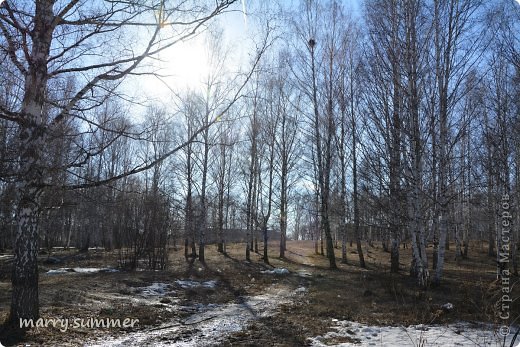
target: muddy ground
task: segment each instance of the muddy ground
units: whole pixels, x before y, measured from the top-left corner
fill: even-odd
[[[496,281],[495,259],[487,256],[485,244],[471,244],[468,260],[454,261],[454,247],[447,251],[444,280],[441,286],[424,290],[417,288],[408,273],[411,256],[409,249],[401,249],[401,271],[398,275],[389,273],[389,255],[377,245],[364,247],[367,269],[360,269],[356,253],[349,248],[349,264],[342,264],[338,258],[339,270],[328,270],[325,256],[315,254],[312,241],[290,241],[285,260],[277,257],[277,242],[270,245],[270,265],[264,264],[259,254],[252,253],[252,262],[245,261],[243,244],[228,246],[228,256],[217,253],[215,246],[208,246],[206,264],[185,260],[183,250],[171,250],[168,269],[161,271],[112,271],[118,267],[118,253],[99,250],[79,253],[74,250],[55,250],[52,254],[41,255],[40,276],[41,317],[46,318],[74,319],[105,318],[121,319],[128,318],[140,320],[134,327],[118,328],[69,328],[65,331],[59,327],[34,328],[22,336],[4,332],[0,339],[3,345],[59,346],[108,345],[157,345],[290,346],[304,346],[309,344],[308,338],[326,333],[334,320],[346,320],[379,325],[443,324],[460,321],[498,323],[496,303],[502,289]],[[11,257],[0,254],[0,321],[5,320],[9,310]],[[512,306],[511,317],[518,317],[520,311],[516,301]],[[100,272],[79,272],[86,268],[105,269]],[[449,301],[454,308],[448,311],[440,308]],[[49,256],[61,261],[56,264],[48,264]],[[517,298],[520,294],[516,285],[512,297]],[[326,344],[335,344],[349,341],[330,340]]]

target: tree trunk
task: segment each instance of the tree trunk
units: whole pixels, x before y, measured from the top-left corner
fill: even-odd
[[[455,225],[455,232],[454,236],[455,240],[455,258],[456,260],[460,260],[462,257],[462,241],[460,235],[460,227],[457,223],[457,225]]]
[[[280,258],[285,258],[286,243],[287,223],[287,162],[286,157],[282,158],[281,183],[281,188],[280,211]]]
[[[286,242],[286,236],[282,234],[281,236],[280,245],[280,258],[285,258]]]
[[[402,197],[400,184],[401,176],[401,136],[402,138],[401,129],[402,125],[401,114],[401,87],[400,66],[396,56],[391,59],[392,75],[392,124],[390,133],[391,139],[389,139],[390,145],[390,165],[389,169],[390,175],[390,198],[391,204],[389,213],[391,220],[391,272],[396,273],[399,271],[399,250],[401,239],[401,213]],[[397,55],[398,51],[397,36],[397,30],[398,22],[396,10],[392,8],[392,48]]]
[[[366,266],[361,243],[360,228],[359,204],[358,199],[358,192],[357,171],[357,167],[356,146],[357,144],[355,132],[355,122],[353,122],[353,169],[353,182],[354,216],[354,233],[356,240],[357,249],[360,265],[364,269]]]
[[[393,240],[392,238],[391,248],[390,253],[391,251],[391,272],[394,273],[398,273],[399,271],[399,244],[400,242],[399,238],[394,238]]]
[[[361,243],[360,228],[360,219],[358,189],[357,157],[357,133],[356,120],[354,110],[354,99],[353,82],[351,78],[350,84],[350,88],[351,100],[350,104],[352,121],[352,160],[353,170],[352,174],[353,180],[353,193],[354,215],[354,233],[356,240],[357,249],[360,265],[360,267],[365,268],[366,266],[365,262]],[[351,67],[351,74],[354,73],[352,65]]]
[[[347,252],[347,227],[346,223],[343,223],[341,230],[342,230],[341,236],[342,238],[341,242],[342,240],[341,246],[342,244],[342,263],[346,264],[348,263]]]
[[[268,251],[268,234],[267,223],[264,223],[263,232],[263,241],[264,245],[263,250],[263,259],[264,263],[269,264]]]
[[[18,226],[15,234],[14,253],[14,259],[12,277],[12,297],[10,314],[9,318],[10,322],[16,326],[20,321],[20,319],[39,319],[38,278],[38,265],[37,261],[38,251],[38,206],[34,199],[35,193],[34,188],[29,188],[21,199],[19,204],[17,220]]]
[[[205,262],[205,241],[201,239],[201,241],[199,243],[199,253],[198,258],[199,256],[199,261],[203,263]]]
[[[320,255],[323,256],[325,255],[324,249],[324,245],[323,228],[323,222],[321,222],[320,227]]]
[[[254,220],[256,217],[256,203],[257,199],[256,195],[257,165],[258,167],[257,150],[257,140],[258,126],[256,118],[256,99],[254,99],[253,112],[251,122],[251,147],[249,153],[249,158],[250,162],[249,166],[248,189],[247,193],[246,220],[247,235],[246,238],[246,260],[250,262],[250,254],[253,249]]]
[[[195,258],[197,257],[197,253],[196,244],[194,240],[192,240],[191,243],[191,249],[192,253],[191,255]]]
[[[29,65],[25,80],[25,88],[21,111],[24,121],[19,134],[19,141],[21,152],[19,157],[20,163],[19,171],[22,175],[22,180],[18,182],[17,189],[19,196],[17,213],[16,217],[17,227],[14,237],[14,256],[12,278],[12,297],[9,320],[12,325],[18,325],[20,319],[39,319],[38,278],[38,235],[39,201],[43,179],[43,152],[45,148],[45,131],[43,122],[45,118],[42,114],[46,95],[46,87],[48,75],[47,64],[54,28],[51,24],[54,19],[53,6],[53,1],[37,1],[35,10],[33,31],[30,33],[33,43]]]
[[[493,182],[492,177],[493,173],[490,167],[487,173],[488,178],[487,181],[487,200],[488,226],[487,224],[488,230],[488,256],[493,257],[496,255],[495,250],[495,215],[494,205],[495,203],[492,190],[493,188]],[[488,153],[488,165],[491,166],[492,159],[491,153]]]
[[[314,111],[314,124],[315,146],[317,170],[320,195],[320,206],[321,230],[325,235],[326,239],[327,255],[329,262],[329,266],[332,270],[337,268],[335,260],[334,250],[329,218],[329,198],[331,161],[331,143],[333,136],[332,132],[333,130],[332,117],[330,105],[330,99],[329,102],[327,120],[327,136],[324,140],[325,144],[322,149],[322,136],[320,126],[320,118],[317,93],[317,83],[314,51],[315,41],[311,38],[309,45],[311,56],[312,90],[312,99]],[[323,253],[323,234],[322,236],[322,255]]]

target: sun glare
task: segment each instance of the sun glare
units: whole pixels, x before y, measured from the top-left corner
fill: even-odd
[[[201,86],[209,71],[207,53],[204,45],[199,42],[199,40],[195,39],[180,43],[170,51],[161,56],[162,61],[161,66],[161,74],[168,76],[163,80],[171,87],[176,89],[181,88],[196,88]]]
[[[209,75],[214,73],[223,78],[227,71],[239,69],[245,58],[245,53],[248,41],[246,36],[248,32],[247,28],[246,1],[242,1],[242,12],[228,18],[222,27],[217,25],[210,30],[201,32],[197,35],[185,41],[179,42],[159,54],[156,61],[151,63],[157,73],[157,78],[151,77],[141,80],[142,91],[150,98],[159,99],[171,95],[171,91],[180,92],[187,89],[196,90],[203,89]],[[154,18],[163,26],[164,19],[162,11],[157,11]],[[164,25],[165,35],[171,34],[168,26]],[[234,44],[238,45],[234,48],[225,48]],[[233,65],[228,64],[233,60]]]

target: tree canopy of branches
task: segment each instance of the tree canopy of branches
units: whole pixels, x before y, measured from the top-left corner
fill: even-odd
[[[0,118],[14,126],[16,134],[10,139],[17,152],[11,170],[2,172],[2,178],[15,180],[16,206],[15,256],[12,279],[13,289],[10,319],[15,323],[21,318],[38,318],[38,269],[37,264],[40,199],[46,187],[54,186],[51,172],[65,171],[84,165],[92,158],[98,156],[121,136],[138,136],[124,123],[95,118],[96,111],[112,97],[121,81],[129,76],[153,73],[146,66],[147,61],[158,53],[192,36],[210,20],[228,9],[234,1],[224,0],[203,2],[187,1],[178,5],[163,1],[152,3],[137,1],[63,1],[45,0],[32,2],[22,1],[3,1],[0,8],[1,52],[6,78],[14,82],[5,102],[0,103]],[[150,168],[178,149],[173,148],[143,165],[115,172],[109,177],[78,177],[78,183],[68,182],[59,188],[75,188],[99,185]],[[72,155],[59,162],[53,162],[52,149],[63,139],[69,141]],[[105,137],[97,143],[84,143],[87,133],[105,131]]]

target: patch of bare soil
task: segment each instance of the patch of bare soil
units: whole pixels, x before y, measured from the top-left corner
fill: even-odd
[[[70,327],[65,331],[59,327],[34,328],[23,336],[2,336],[0,340],[3,344],[80,346],[101,344],[124,345],[133,344],[177,345],[278,346],[302,346],[308,344],[307,338],[327,333],[334,319],[354,321],[377,325],[441,324],[463,320],[495,323],[496,303],[501,288],[495,281],[494,259],[489,258],[477,243],[470,248],[469,258],[455,263],[453,251],[448,251],[444,282],[439,287],[421,291],[407,273],[410,260],[410,249],[401,249],[401,271],[398,275],[389,273],[389,254],[378,247],[365,247],[366,269],[359,268],[356,253],[348,252],[349,264],[341,264],[338,258],[339,270],[329,270],[327,259],[321,255],[315,255],[312,241],[291,241],[285,259],[277,258],[277,242],[270,245],[270,265],[264,264],[259,254],[253,253],[251,263],[244,260],[244,244],[228,245],[228,256],[220,255],[213,246],[208,247],[205,264],[196,261],[186,261],[181,250],[171,251],[168,269],[163,271],[69,272],[49,274],[48,270],[93,268],[110,269],[117,267],[118,257],[116,252],[93,251],[83,254],[72,251],[59,251],[41,258],[40,277],[41,318],[80,319],[139,319],[138,323],[131,327],[112,328]],[[8,315],[10,296],[10,257],[0,257],[0,319],[4,320]],[[520,315],[518,305],[514,302],[511,313],[512,318]],[[447,312],[440,307],[447,302],[453,303],[453,310]],[[273,273],[272,268],[288,269],[289,273]],[[518,297],[518,289],[514,287],[513,298]]]
[[[23,336],[13,336],[11,332],[5,332],[0,340],[4,344],[18,344],[75,346],[82,345],[87,341],[95,341],[101,336],[113,336],[124,335],[143,330],[156,328],[176,322],[183,322],[204,312],[209,308],[239,301],[249,297],[267,292],[267,287],[280,286],[289,291],[295,286],[292,279],[261,273],[272,268],[259,261],[249,262],[243,261],[239,250],[243,246],[238,246],[227,256],[220,254],[211,247],[207,252],[205,265],[196,260],[186,261],[182,251],[171,251],[169,268],[164,271],[91,271],[97,269],[112,269],[117,267],[118,254],[100,251],[83,254],[72,251],[62,251],[54,253],[50,258],[60,260],[49,263],[47,255],[41,256],[40,275],[40,314],[43,319],[68,319],[68,326],[65,332],[63,325],[34,328]],[[5,320],[9,312],[10,290],[9,276],[10,270],[10,263],[0,260],[1,275],[0,280],[0,319]],[[127,318],[140,320],[133,327],[121,328],[93,328],[88,325],[90,318],[101,320],[112,319],[122,321]],[[80,319],[82,327],[73,327],[74,319]],[[182,333],[187,337],[195,332],[188,329]],[[73,269],[76,271],[60,271],[63,269]]]
[[[468,259],[456,261],[453,248],[447,251],[443,283],[438,287],[424,290],[417,287],[414,279],[409,276],[409,265],[411,261],[411,252],[409,248],[401,250],[401,271],[397,274],[390,273],[389,262],[390,255],[377,246],[373,247],[365,246],[364,252],[367,269],[360,268],[357,253],[351,250],[348,255],[348,264],[343,264],[337,259],[339,270],[328,270],[328,260],[323,256],[314,254],[312,241],[290,243],[286,259],[273,259],[271,263],[278,267],[286,267],[293,273],[305,278],[307,285],[307,292],[303,299],[281,307],[281,313],[271,318],[255,321],[249,329],[230,336],[226,341],[226,345],[241,346],[262,346],[265,341],[274,346],[302,346],[308,344],[307,337],[321,335],[330,330],[334,320],[348,320],[383,326],[404,326],[421,324],[430,325],[443,325],[461,321],[499,324],[496,304],[502,294],[500,285],[496,280],[495,259],[487,256],[485,245],[475,243],[471,245]],[[511,308],[511,321],[520,316],[520,307],[516,301]],[[516,298],[520,297],[520,292],[517,286],[513,286],[511,297]],[[453,310],[445,310],[441,307],[447,303],[453,304]],[[356,341],[329,341],[331,345],[347,342],[354,343]],[[429,259],[431,264],[432,254],[429,248]],[[515,278],[512,283],[519,279]]]

